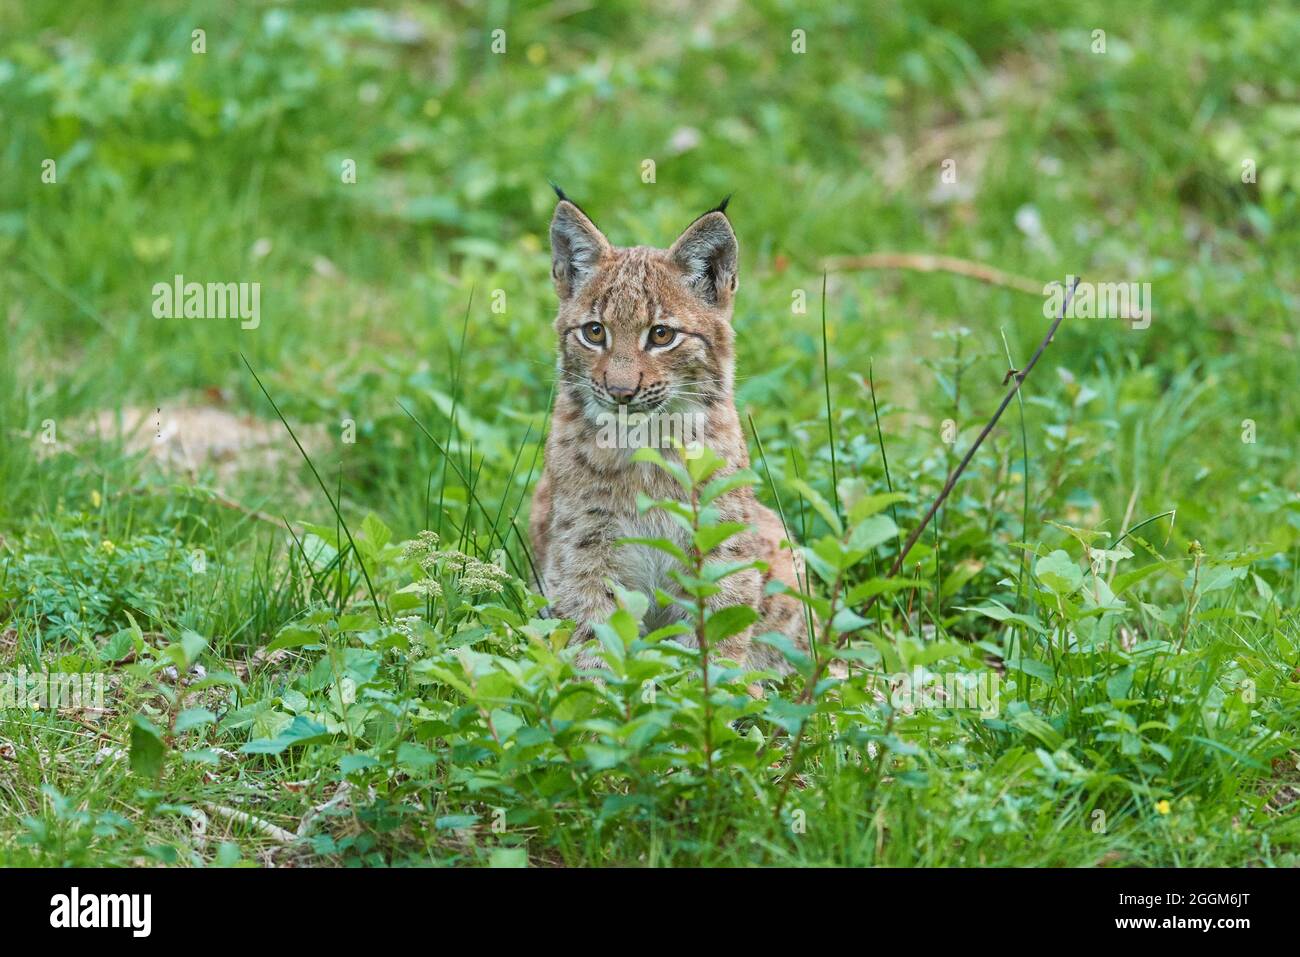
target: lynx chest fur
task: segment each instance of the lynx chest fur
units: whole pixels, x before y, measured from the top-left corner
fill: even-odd
[[[652,464],[634,460],[635,449],[649,445],[675,456],[674,443],[707,445],[726,462],[722,474],[749,466],[748,450],[733,402],[734,360],[733,301],[737,286],[737,242],[723,206],[696,219],[669,249],[614,247],[576,205],[561,194],[551,226],[553,276],[560,303],[556,319],[558,380],[544,473],[534,496],[530,525],[535,554],[552,614],[576,621],[573,642],[584,643],[592,637],[591,624],[604,620],[616,608],[612,584],[646,593],[652,600],[646,628],[667,624],[678,609],[653,602],[657,590],[676,594],[672,557],[649,547],[621,542],[625,538],[669,538],[685,546],[687,533],[662,510],[638,511],[638,497],[677,498],[683,493],[670,476]],[[708,600],[713,608],[746,603],[760,612],[757,624],[720,644],[718,655],[755,667],[784,671],[784,659],[769,646],[752,642],[754,636],[776,631],[807,647],[802,604],[787,595],[765,593],[767,581],[775,577],[796,589],[801,568],[776,516],[757,501],[749,488],[738,488],[716,500],[721,520],[745,523],[749,529],[723,543],[709,559],[729,562],[763,560],[768,570],[749,569],[724,579],[722,592]],[[594,666],[598,659],[585,651],[579,662]]]

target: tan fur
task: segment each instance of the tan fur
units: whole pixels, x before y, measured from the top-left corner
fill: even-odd
[[[654,465],[632,461],[633,449],[600,446],[598,416],[617,409],[620,395],[631,412],[699,412],[703,426],[699,440],[726,460],[722,475],[750,465],[746,443],[733,402],[734,334],[731,323],[736,280],[736,240],[724,212],[715,210],[697,219],[670,249],[613,247],[578,207],[562,198],[552,221],[553,273],[560,303],[556,320],[559,377],[544,470],[533,500],[530,527],[536,560],[553,615],[577,621],[574,643],[592,638],[591,623],[605,620],[616,606],[607,579],[651,597],[646,630],[665,625],[680,613],[674,605],[661,609],[654,600],[655,589],[680,593],[669,573],[675,565],[671,557],[644,546],[614,544],[625,537],[670,538],[685,546],[687,533],[660,509],[638,513],[638,494],[658,499],[682,496],[673,479]],[[751,569],[726,578],[710,606],[749,605],[760,611],[760,620],[748,630],[721,643],[717,655],[754,667],[788,671],[781,654],[751,639],[775,630],[807,649],[804,605],[789,596],[764,594],[772,577],[798,589],[802,559],[786,544],[780,519],[743,487],[717,500],[721,521],[742,521],[751,528],[723,543],[710,558],[730,562],[760,558],[769,565],[766,574]],[[672,348],[653,348],[646,337],[658,325],[677,331]],[[592,348],[583,327],[599,322],[604,338],[600,348]],[[590,666],[597,660],[584,654],[583,663]],[[692,645],[692,635],[676,639]]]

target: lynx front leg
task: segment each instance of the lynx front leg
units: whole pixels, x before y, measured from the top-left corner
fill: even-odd
[[[590,536],[574,542],[556,541],[552,543],[553,554],[549,564],[548,591],[551,601],[550,617],[572,619],[576,624],[569,646],[582,646],[594,638],[594,623],[606,621],[616,608],[615,597],[607,581],[612,569],[612,550],[599,536]],[[596,650],[588,649],[579,656],[576,663],[580,668],[595,668],[602,663]]]

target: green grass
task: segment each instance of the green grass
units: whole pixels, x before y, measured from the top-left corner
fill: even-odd
[[[647,17],[638,4],[556,5],[104,4],[78,1],[0,9],[0,575],[0,667],[108,673],[106,714],[0,711],[0,862],[15,864],[377,863],[1011,865],[1294,865],[1300,858],[1300,711],[1297,280],[1300,239],[1300,17],[1282,6],[1224,3],[915,3],[809,11],[776,1]],[[1151,282],[1154,321],[1143,331],[1117,320],[1070,318],[994,432],[867,622],[842,618],[854,678],[821,687],[807,710],[797,674],[754,702],[737,671],[719,665],[704,696],[697,659],[610,622],[618,678],[593,691],[554,649],[565,628],[540,618],[522,539],[553,385],[548,179],[564,186],[618,244],[664,244],[725,194],[742,249],[736,325],[740,413],[751,424],[756,488],[821,561],[808,599],[824,611],[832,592],[867,594],[1002,397],[1007,366],[1026,362],[1047,327],[1042,296],[943,272],[862,270],[822,274],[826,258],[884,252],[953,255],[1032,279]],[[205,463],[188,475],[89,425],[97,413],[213,404],[277,430],[277,461]],[[916,667],[1001,679],[999,712],[889,708],[865,684]],[[179,273],[194,281],[261,282],[261,325],[153,317],[151,288]],[[439,532],[442,548],[486,559],[502,548],[512,578],[498,594],[450,557],[403,556],[422,528]],[[855,502],[893,488],[906,499],[846,523]],[[240,354],[313,457],[318,485]],[[851,532],[889,532],[855,561],[844,557]],[[1094,575],[1086,557],[1125,535],[1117,562]],[[309,837],[289,847],[228,809]],[[506,28],[506,54],[489,52],[495,28]],[[205,29],[207,53],[190,53],[193,29]]]

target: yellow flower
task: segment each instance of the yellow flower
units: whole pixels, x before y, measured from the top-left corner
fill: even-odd
[[[101,493],[97,489],[91,491],[91,498],[92,508],[99,509],[102,503]]]
[[[1156,803],[1155,810],[1162,815],[1168,815],[1171,810],[1171,805],[1169,801],[1162,799]]]
[[[115,544],[110,540],[105,539],[101,543],[101,549],[108,554],[114,554],[116,550]]]

